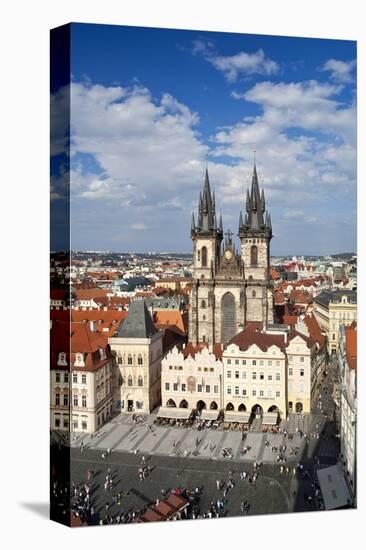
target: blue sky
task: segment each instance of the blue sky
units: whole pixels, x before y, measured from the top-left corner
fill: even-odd
[[[243,206],[253,167],[253,152],[255,148],[260,186],[264,188],[273,226],[272,254],[323,254],[356,249],[356,88],[355,77],[356,43],[347,41],[294,38],[81,24],[73,24],[71,64],[71,246],[78,249],[148,251],[191,251],[189,233],[192,208],[196,211],[207,158],[211,186],[215,188],[217,207],[222,212],[225,227],[237,231],[239,213]],[[55,173],[53,201],[60,200],[63,175]]]

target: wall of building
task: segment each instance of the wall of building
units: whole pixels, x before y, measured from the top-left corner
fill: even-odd
[[[221,392],[222,376],[222,362],[216,359],[215,355],[205,348],[200,352],[196,353],[195,357],[189,356],[186,359],[183,354],[177,348],[173,348],[162,361],[161,381],[162,393],[162,406],[169,406],[170,400],[174,401],[176,406],[180,407],[183,400],[187,401],[189,409],[196,409],[198,401],[203,401],[205,408],[209,409],[213,407],[214,402],[217,406],[218,410],[222,408]]]
[[[255,405],[260,405],[265,413],[273,406],[278,408],[282,416],[287,414],[286,363],[286,356],[279,348],[272,346],[265,353],[256,345],[249,346],[248,350],[242,351],[235,344],[231,344],[223,353],[224,380],[223,387],[223,403],[225,410],[230,402],[234,405],[234,410],[238,410],[240,405],[244,405],[249,413]]]
[[[150,338],[112,338],[109,340],[112,350],[115,354],[115,377],[114,406],[116,411],[149,413],[160,404],[161,394],[161,363],[163,350],[162,343],[162,333],[158,333]],[[132,362],[129,365],[129,356]],[[138,364],[140,359],[142,364]]]

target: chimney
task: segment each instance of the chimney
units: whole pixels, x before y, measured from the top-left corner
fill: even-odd
[[[96,332],[96,321],[90,321],[90,328],[91,332]]]

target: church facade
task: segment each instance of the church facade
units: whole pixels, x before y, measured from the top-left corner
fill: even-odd
[[[215,195],[211,192],[208,172],[206,168],[203,190],[200,194],[197,223],[193,213],[192,217],[191,236],[193,243],[193,259],[194,267],[189,320],[189,340],[192,344],[205,343],[211,344],[220,343],[225,344],[245,327],[246,323],[253,321],[261,322],[265,326],[273,322],[273,290],[270,283],[269,271],[270,265],[270,243],[272,236],[271,218],[266,210],[264,192],[260,193],[256,168],[254,165],[251,189],[247,193],[244,218],[240,211],[238,236],[240,240],[240,250],[237,250],[233,242],[233,234],[229,229],[224,235],[221,215],[217,221]]]

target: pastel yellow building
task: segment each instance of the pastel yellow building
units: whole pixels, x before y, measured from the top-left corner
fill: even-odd
[[[347,326],[357,319],[357,301],[356,292],[352,290],[339,290],[335,291],[322,291],[314,300],[314,313],[321,329],[327,337],[328,349],[328,354],[336,354],[339,348],[340,330],[340,326],[343,324]]]

